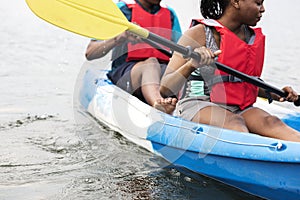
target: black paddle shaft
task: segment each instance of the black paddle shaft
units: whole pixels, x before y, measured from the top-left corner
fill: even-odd
[[[266,83],[260,79],[256,77],[250,76],[246,74],[240,72],[236,70],[224,65],[221,63],[216,62],[215,65],[216,63],[217,68],[224,72],[225,72],[241,79],[245,81],[253,84],[259,87],[274,93],[282,97],[287,97],[288,93],[284,92],[284,91]],[[300,106],[300,95],[298,95],[298,100],[294,102],[295,107],[296,106]]]
[[[220,70],[241,79],[242,80],[248,82],[257,86],[264,89],[274,93],[282,97],[287,97],[288,94],[282,90],[268,84],[264,82],[256,77],[250,76],[241,72],[231,68],[221,63],[217,62],[215,62],[216,67]],[[150,32],[148,37],[146,38],[148,39],[158,43],[165,46],[169,48],[173,51],[180,53],[185,57],[189,57],[194,59],[199,60],[201,59],[199,54],[195,52],[190,48],[184,47],[168,40],[164,38]],[[300,106],[300,95],[298,95],[298,100],[294,102],[295,107],[296,106]]]

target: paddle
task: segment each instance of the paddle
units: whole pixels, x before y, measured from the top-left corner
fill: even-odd
[[[180,53],[184,56],[200,60],[200,57],[198,53],[194,52],[190,49],[177,44],[162,37],[152,33],[136,24],[130,23],[120,10],[112,0],[33,0],[25,0],[30,8],[37,16],[54,25],[75,33],[91,38],[103,40],[112,38],[127,30],[141,37],[165,46]],[[288,95],[282,90],[272,86],[256,78],[240,72],[220,63],[216,62],[217,68],[225,72],[257,86],[284,97]],[[298,107],[300,104],[300,95],[298,99],[294,104]]]

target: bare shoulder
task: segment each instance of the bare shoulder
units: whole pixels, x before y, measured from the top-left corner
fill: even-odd
[[[203,24],[199,24],[197,25],[192,27],[186,31],[185,32],[183,36],[180,41],[181,44],[186,46],[188,45],[193,47],[204,46],[205,44],[206,38],[205,33],[205,29]]]

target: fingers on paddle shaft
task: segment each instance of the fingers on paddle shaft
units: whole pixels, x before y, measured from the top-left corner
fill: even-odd
[[[294,100],[294,105],[298,107],[299,105],[300,107],[300,95],[298,95],[298,98],[295,102]],[[287,91],[286,93],[285,91],[283,97],[287,97],[288,95]],[[280,96],[282,96],[281,94]]]
[[[300,95],[298,95],[298,97],[297,101],[294,102],[295,107],[296,106],[300,106]]]

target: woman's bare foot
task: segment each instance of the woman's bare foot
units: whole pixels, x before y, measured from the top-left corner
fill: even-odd
[[[173,98],[169,97],[170,98],[165,98],[157,99],[153,106],[155,108],[159,110],[168,114],[172,114],[175,109],[177,101],[178,101],[177,98]]]

